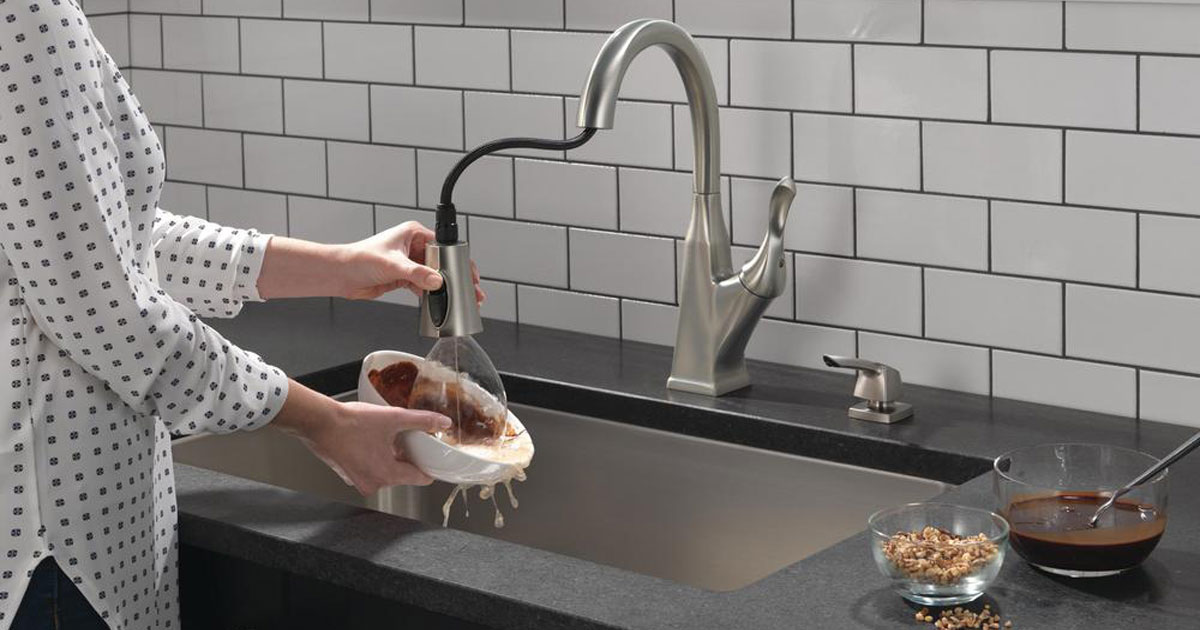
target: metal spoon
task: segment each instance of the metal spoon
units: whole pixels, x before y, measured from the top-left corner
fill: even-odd
[[[1138,485],[1156,477],[1171,465],[1193,450],[1200,446],[1200,432],[1190,438],[1156,464],[1148,469],[1123,487],[1115,491],[1109,499],[1099,507],[1089,522],[1089,528],[1096,528],[1101,513],[1113,506],[1117,499],[1127,493]]]

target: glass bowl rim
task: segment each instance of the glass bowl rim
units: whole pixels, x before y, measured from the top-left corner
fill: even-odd
[[[1119,488],[1124,482],[1113,487],[1083,488],[1058,484],[1036,484],[1013,476],[999,469],[999,465],[1002,459],[1010,458],[1016,453],[1038,449],[1061,447],[1083,447],[1108,449],[1147,458],[1146,469],[1162,460],[1151,454],[1136,449],[1099,443],[1085,442],[1060,442],[1037,444],[1015,448],[998,455],[993,461],[992,467],[993,473],[1010,482],[1027,487],[1061,491],[1110,491]],[[1170,473],[1168,468],[1153,478],[1134,487],[1150,487],[1165,481]]]
[[[945,508],[957,511],[987,516],[994,522],[1001,531],[997,534],[988,536],[986,540],[968,542],[961,545],[981,545],[987,543],[1000,544],[1007,540],[1010,532],[1010,525],[1005,518],[993,511],[987,509],[945,502],[932,501],[914,502],[880,509],[868,516],[868,528],[875,535],[885,539],[890,539],[896,532],[885,533],[877,525],[877,520],[883,517],[923,508]],[[924,541],[918,541],[911,544],[923,546],[943,546],[945,543],[936,543]]]

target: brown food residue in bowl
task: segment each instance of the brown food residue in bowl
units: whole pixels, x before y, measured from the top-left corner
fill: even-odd
[[[409,399],[419,371],[418,367],[413,362],[403,361],[388,366],[382,369],[373,369],[368,374],[368,379],[374,388],[389,405],[400,407],[409,407]]]

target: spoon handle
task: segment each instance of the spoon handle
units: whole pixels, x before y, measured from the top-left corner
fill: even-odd
[[[1173,451],[1167,455],[1157,464],[1147,470],[1118,491],[1118,496],[1127,492],[1138,485],[1152,479],[1160,474],[1164,470],[1190,452],[1200,446],[1200,432],[1190,438]]]

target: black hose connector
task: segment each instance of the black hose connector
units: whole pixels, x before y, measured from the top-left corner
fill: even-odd
[[[444,181],[436,216],[436,237],[439,244],[447,245],[458,242],[458,230],[456,218],[456,209],[452,201],[454,187],[467,167],[484,156],[498,151],[522,148],[548,150],[569,150],[577,148],[591,139],[596,134],[597,128],[587,127],[576,137],[564,140],[555,140],[532,138],[509,138],[497,140],[481,145],[464,156],[450,171]]]

